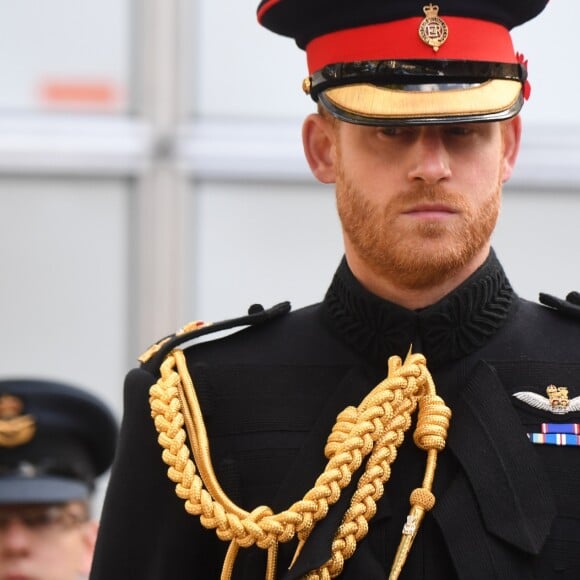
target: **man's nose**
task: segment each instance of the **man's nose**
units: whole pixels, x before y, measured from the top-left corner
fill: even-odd
[[[414,181],[419,180],[431,185],[436,184],[451,177],[450,156],[440,132],[431,128],[423,128],[420,132],[413,146],[413,156],[411,165],[408,176],[410,180]]]
[[[31,538],[31,532],[27,526],[19,519],[15,517],[6,522],[0,530],[0,554],[15,554],[24,553],[29,549]]]

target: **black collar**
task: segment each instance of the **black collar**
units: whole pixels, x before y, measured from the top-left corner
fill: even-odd
[[[516,296],[493,250],[484,264],[460,286],[435,304],[419,310],[410,310],[380,298],[366,290],[356,279],[343,258],[324,299],[323,308],[325,319],[333,331],[337,333],[358,352],[374,362],[382,362],[395,353],[404,358],[412,344],[414,352],[423,352],[432,367],[455,360],[476,351],[505,324]]]

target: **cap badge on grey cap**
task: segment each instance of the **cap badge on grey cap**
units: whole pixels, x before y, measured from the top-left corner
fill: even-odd
[[[423,7],[425,17],[420,24],[419,29],[419,36],[424,43],[432,47],[436,53],[448,38],[448,28],[446,22],[438,17],[439,6],[431,3]]]
[[[4,394],[0,396],[0,447],[10,448],[26,444],[34,437],[36,430],[36,420],[30,415],[22,415],[24,406],[22,400],[15,396],[8,394]]]

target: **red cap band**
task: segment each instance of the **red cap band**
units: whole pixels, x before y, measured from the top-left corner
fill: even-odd
[[[390,22],[365,26],[333,32],[314,39],[306,46],[309,75],[321,69],[326,65],[345,62],[394,59],[399,60],[465,60],[510,63],[516,63],[517,61],[509,31],[501,25],[487,21],[461,17],[448,16],[443,18],[448,28],[448,38],[436,51],[420,39],[419,30],[422,18],[416,17]]]

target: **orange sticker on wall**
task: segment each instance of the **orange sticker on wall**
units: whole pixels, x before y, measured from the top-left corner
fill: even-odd
[[[104,81],[64,80],[47,80],[40,84],[39,97],[42,103],[46,105],[106,109],[110,109],[118,105],[120,100],[120,91],[113,83]]]

